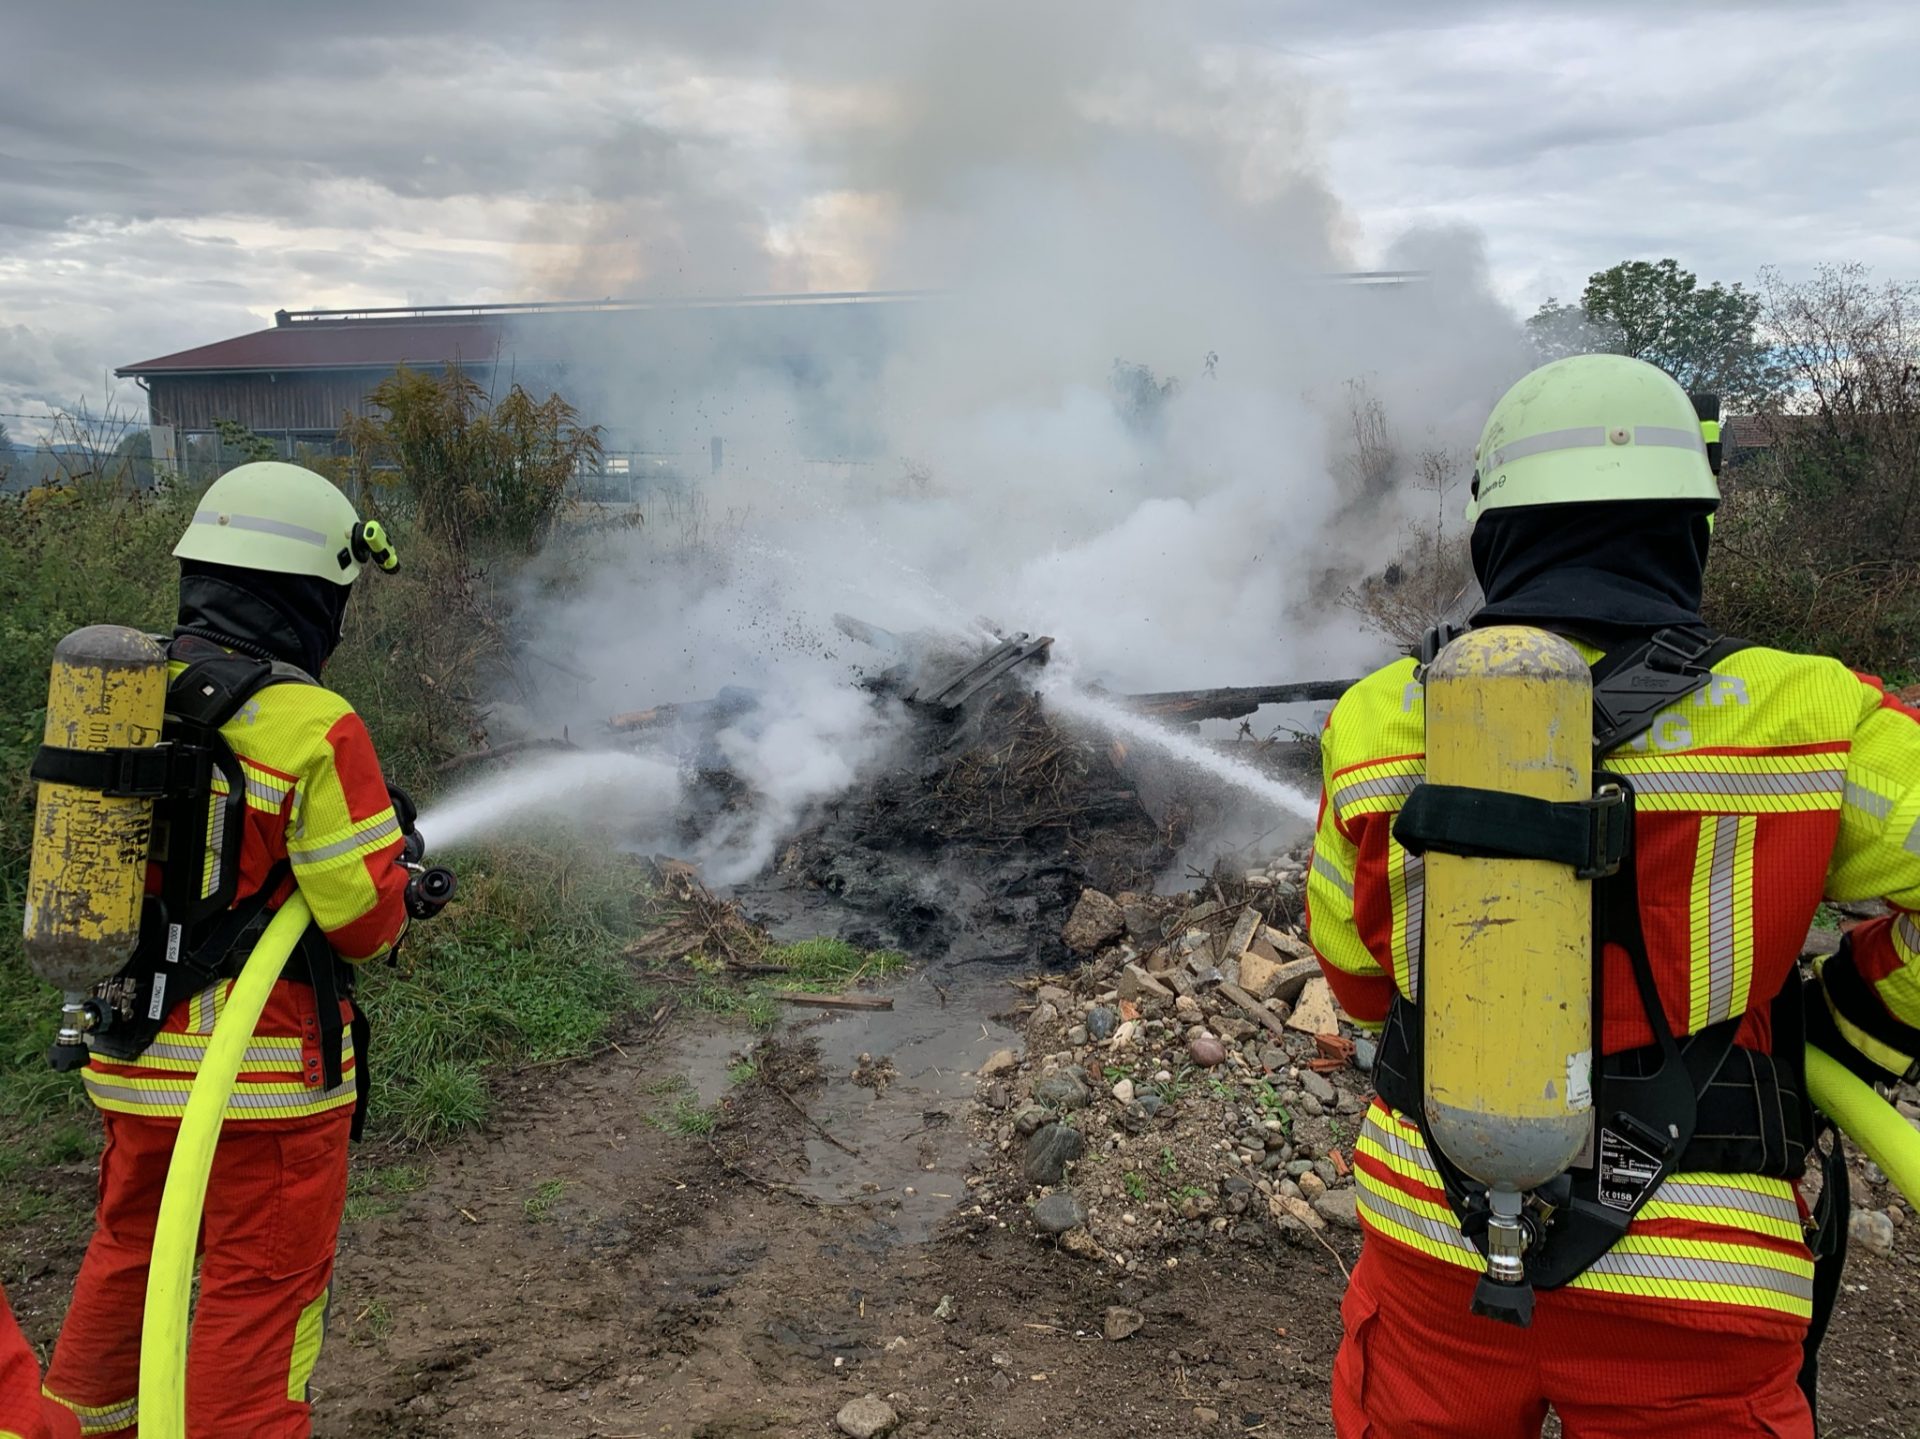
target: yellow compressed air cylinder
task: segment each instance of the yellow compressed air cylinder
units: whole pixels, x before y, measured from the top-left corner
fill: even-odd
[[[112,976],[133,953],[138,939],[153,815],[152,799],[107,796],[96,789],[42,781],[38,790],[25,909],[24,946],[29,964],[42,979],[72,994]],[[150,746],[160,741],[168,676],[165,652],[153,638],[129,628],[103,625],[79,629],[58,643],[51,668],[44,740],[49,747],[85,751]]]
[[[1424,950],[1419,999],[1424,1018],[1426,1114],[1435,1142],[1458,1167],[1493,1190],[1525,1191],[1566,1170],[1590,1133],[1592,1045],[1591,885],[1564,863],[1542,860],[1472,858],[1429,850],[1425,862]],[[1431,783],[1505,792],[1550,801],[1583,801],[1591,796],[1591,670],[1571,644],[1543,630],[1506,625],[1471,631],[1452,642],[1426,669],[1427,778]]]

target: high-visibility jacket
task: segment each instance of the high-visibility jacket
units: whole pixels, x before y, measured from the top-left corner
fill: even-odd
[[[409,873],[397,864],[404,840],[366,726],[342,697],[316,684],[278,683],[258,691],[221,727],[245,774],[245,828],[240,849],[238,898],[255,895],[283,859],[292,865],[268,908],[275,908],[298,887],[323,933],[339,957],[353,964],[382,956],[398,941],[406,925],[404,893]],[[226,1114],[227,1122],[298,1119],[356,1103],[355,1058],[345,1001],[341,1001],[340,1082],[328,1087],[321,1049],[323,1032],[311,987],[284,979],[275,985],[248,1051]],[[125,1064],[95,1053],[84,1076],[87,1093],[100,1108],[128,1114],[178,1118],[231,987],[228,979],[174,1004],[155,1040],[136,1061]],[[218,818],[227,781],[216,777],[212,814]],[[218,828],[209,834],[210,856],[218,854]]]
[[[1822,985],[1840,1030],[1892,1079],[1920,1053],[1920,714],[1833,660],[1750,647],[1717,663],[1708,686],[1660,714],[1647,732],[1605,759],[1635,789],[1637,874],[1645,942],[1669,1024],[1678,1037],[1739,1015],[1738,1045],[1771,1053],[1770,1004],[1791,977],[1819,901],[1886,898],[1896,913],[1853,930],[1850,955],[1827,962]],[[1323,793],[1308,887],[1309,935],[1342,1008],[1360,1026],[1380,1026],[1396,993],[1419,1000],[1424,863],[1392,840],[1393,818],[1424,773],[1425,699],[1410,658],[1371,674],[1337,703],[1323,735]],[[1803,1232],[1804,1205],[1787,1179],[1678,1172],[1640,1210],[1626,1235],[1572,1286],[1646,1300],[1697,1303],[1716,1325],[1803,1323],[1811,1310],[1812,1267]],[[1417,1125],[1376,1100],[1355,1147],[1361,1218],[1368,1232],[1444,1262],[1480,1269],[1485,1261],[1462,1235]],[[1610,946],[1603,963],[1605,1055],[1654,1043],[1625,952]]]

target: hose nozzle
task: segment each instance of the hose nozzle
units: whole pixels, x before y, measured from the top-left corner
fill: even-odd
[[[405,896],[408,913],[414,919],[429,919],[437,915],[455,896],[457,885],[455,876],[451,870],[437,866],[416,870],[409,879]]]

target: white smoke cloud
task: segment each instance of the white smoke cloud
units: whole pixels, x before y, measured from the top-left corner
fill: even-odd
[[[1389,250],[1392,266],[1431,272],[1418,285],[1362,287],[1329,282],[1349,261],[1349,221],[1321,177],[1324,100],[1276,60],[1226,56],[1164,9],[1104,4],[942,6],[909,35],[868,36],[850,22],[829,74],[791,76],[796,95],[836,99],[791,109],[814,194],[835,197],[832,224],[775,227],[766,274],[809,273],[808,235],[826,236],[818,270],[941,294],[808,339],[805,373],[783,371],[732,321],[708,318],[575,357],[584,408],[657,448],[703,456],[710,435],[725,437],[721,472],[701,477],[698,522],[657,503],[641,533],[615,543],[584,589],[539,613],[548,645],[574,649],[600,678],[576,704],[545,718],[580,725],[618,710],[743,686],[763,693],[758,728],[725,733],[719,747],[766,802],[727,826],[709,872],[738,879],[766,862],[779,838],[884,753],[889,724],[847,680],[851,662],[880,660],[833,629],[839,611],[894,629],[984,635],[982,623],[1052,635],[1080,672],[1116,690],[1235,684],[1354,673],[1385,651],[1337,601],[1349,582],[1390,558],[1408,512],[1393,485],[1366,487],[1348,462],[1356,398],[1378,402],[1404,482],[1422,450],[1468,451],[1489,403],[1528,364],[1523,336],[1491,293],[1476,236],[1457,231],[1407,235]],[[740,255],[732,222],[714,244],[736,289]],[[858,462],[823,463],[837,443]]]

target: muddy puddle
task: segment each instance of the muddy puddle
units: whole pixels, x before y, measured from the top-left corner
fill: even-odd
[[[795,1126],[804,1137],[804,1171],[791,1186],[809,1198],[833,1205],[875,1200],[880,1238],[893,1243],[925,1242],[965,1195],[969,1145],[965,1108],[975,1095],[978,1069],[999,1049],[1020,1050],[1020,1036],[995,1018],[1018,998],[997,966],[964,966],[920,970],[862,992],[893,1001],[891,1010],[787,1010],[772,1039],[807,1046],[820,1075],[803,1095],[789,1094]],[[663,1061],[684,1076],[697,1103],[709,1107],[729,1094],[755,1042],[735,1025],[693,1029],[665,1048]]]

